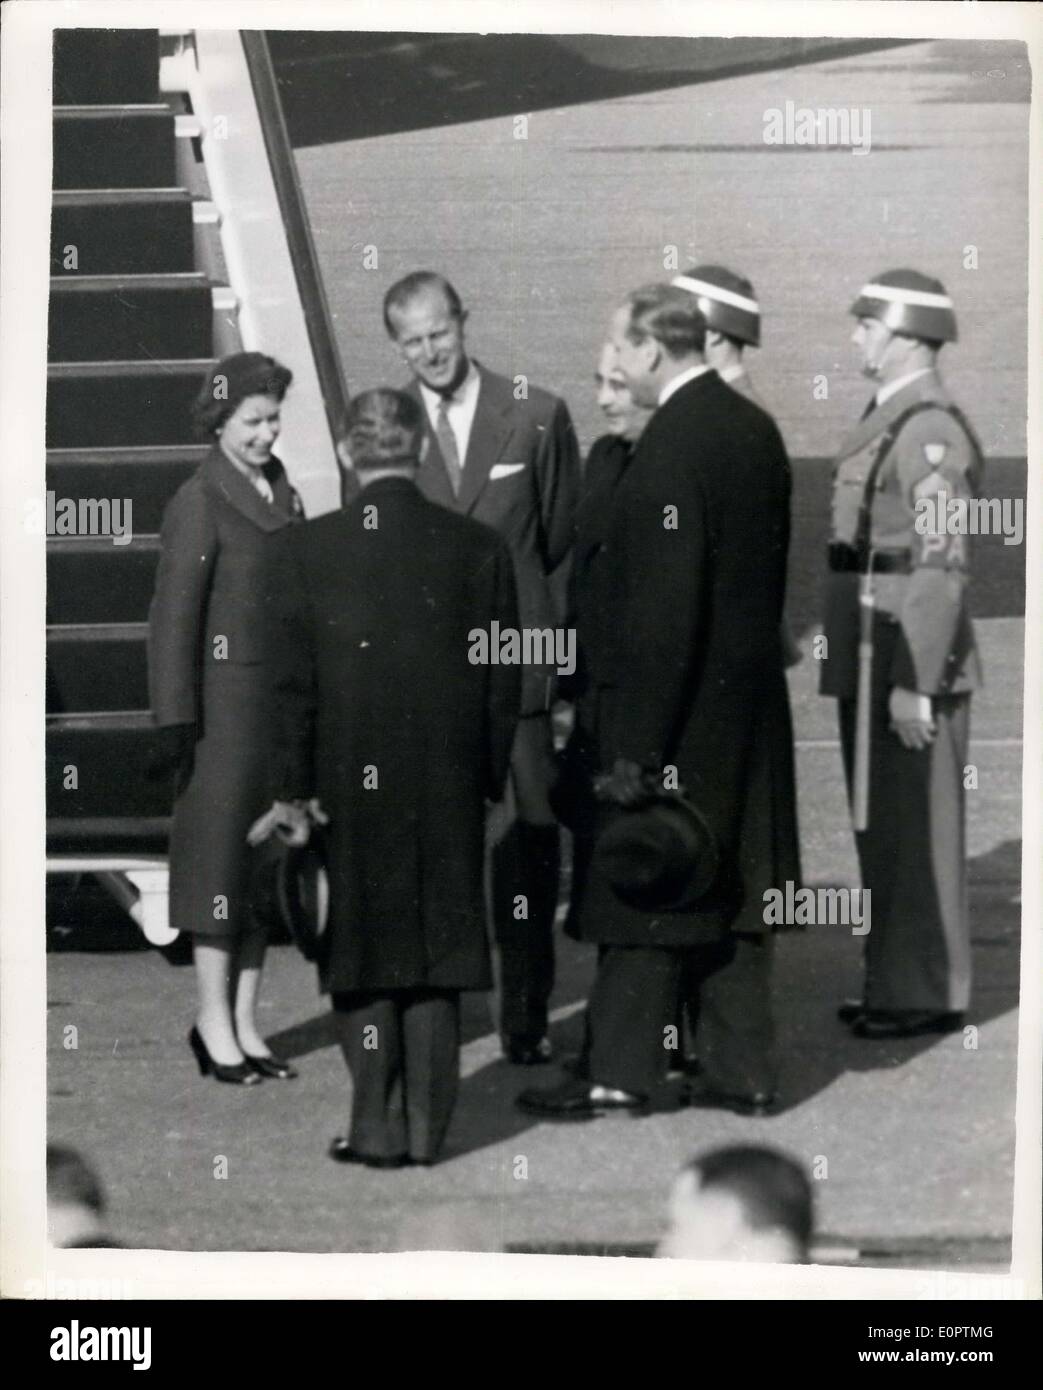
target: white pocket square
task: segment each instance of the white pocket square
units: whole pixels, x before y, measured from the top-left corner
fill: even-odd
[[[489,476],[491,482],[511,476],[523,470],[527,466],[523,463],[516,463],[512,464],[497,464],[492,467]]]

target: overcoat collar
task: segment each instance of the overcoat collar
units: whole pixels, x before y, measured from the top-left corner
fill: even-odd
[[[667,400],[661,406],[657,407],[657,411],[665,411],[677,401],[688,402],[711,387],[720,387],[723,383],[715,368],[709,368],[688,381],[669,396]]]
[[[488,483],[492,467],[502,458],[513,431],[512,416],[514,401],[510,383],[472,360],[480,375],[479,394],[465,458],[459,495],[454,495],[437,439],[433,431],[416,380],[406,389],[423,408],[429,443],[427,455],[421,467],[421,477],[428,495],[443,505],[464,513],[471,512]]]
[[[281,462],[273,458],[279,465],[279,475],[273,484],[274,501],[268,504],[249,481],[229,460],[216,442],[202,466],[203,475],[207,486],[242,515],[266,532],[277,531],[294,519],[293,496]]]
[[[860,421],[846,438],[837,454],[838,461],[853,455],[881,434],[911,405],[922,400],[947,400],[943,385],[936,371],[930,371],[918,377],[886,400],[882,406],[876,406]]]
[[[357,506],[381,498],[397,495],[406,498],[420,499],[420,494],[414,479],[402,476],[387,476],[365,485],[359,485],[359,491],[350,505]]]

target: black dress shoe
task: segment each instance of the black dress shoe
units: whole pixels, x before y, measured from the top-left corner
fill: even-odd
[[[513,1065],[529,1066],[547,1064],[552,1060],[553,1050],[549,1039],[545,1036],[537,1039],[533,1039],[521,1036],[512,1036],[507,1039],[504,1050],[508,1061]]]
[[[769,1093],[754,1093],[750,1095],[733,1094],[719,1091],[712,1088],[692,1088],[682,1100],[682,1105],[692,1108],[713,1109],[724,1109],[745,1117],[765,1117],[775,1114],[777,1110],[777,1096]]]
[[[957,1031],[963,1024],[963,1014],[959,1012],[947,1012],[907,1011],[897,1012],[867,1011],[855,1023],[851,1031],[855,1037],[875,1040],[898,1039],[933,1034],[943,1034]]]
[[[867,1010],[867,1006],[863,1000],[847,999],[838,1007],[836,1015],[839,1021],[846,1024],[854,1024]]]
[[[289,1062],[272,1054],[264,1055],[255,1055],[244,1053],[247,1062],[260,1076],[276,1079],[293,1079],[298,1077],[299,1073]]]
[[[649,1114],[649,1103],[644,1097],[622,1092],[608,1096],[599,1095],[605,1088],[599,1087],[585,1079],[570,1079],[556,1087],[523,1091],[515,1100],[516,1107],[530,1115],[550,1120],[579,1121],[592,1119],[612,1113],[622,1112],[637,1116]]]
[[[215,1061],[210,1054],[197,1026],[193,1026],[188,1036],[188,1043],[195,1057],[201,1075],[213,1075],[218,1082],[247,1086],[260,1084],[262,1076],[245,1061],[237,1064],[222,1064]]]
[[[346,1138],[338,1136],[334,1138],[329,1147],[328,1154],[333,1160],[340,1163],[360,1164],[374,1169],[397,1169],[405,1167],[410,1163],[409,1155],[405,1154],[390,1156],[379,1156],[362,1154],[352,1148]]]

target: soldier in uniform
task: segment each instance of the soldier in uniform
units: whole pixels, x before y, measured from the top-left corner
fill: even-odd
[[[968,606],[966,537],[936,523],[955,498],[965,508],[981,482],[981,452],[970,426],[951,400],[936,370],[940,348],[958,337],[952,302],[939,281],[910,270],[897,270],[866,284],[850,310],[858,321],[852,340],[862,354],[864,374],[877,383],[876,395],[841,449],[835,471],[821,692],[838,699],[840,733],[849,790],[855,779],[860,587],[872,587],[872,635],[867,829],[855,832],[864,888],[870,892],[863,998],[846,1002],[838,1013],[859,1038],[891,1038],[949,1031],[959,1026],[970,997],[971,969],[965,876],[964,773],[968,743],[970,696],[982,678]]]

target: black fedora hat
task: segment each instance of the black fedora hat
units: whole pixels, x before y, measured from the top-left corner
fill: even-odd
[[[712,889],[719,869],[719,852],[715,837],[704,816],[686,798],[678,794],[663,793],[632,808],[614,807],[594,845],[594,863],[621,901],[637,910],[651,912],[676,911],[693,908]]]
[[[308,843],[301,847],[286,846],[276,873],[276,894],[280,915],[299,950],[310,961],[318,960],[322,952],[328,918],[329,886],[325,864],[324,837],[320,827],[313,827]]]
[[[253,881],[253,908],[255,915],[274,933],[286,932],[307,960],[316,961],[321,953],[328,916],[329,887],[325,865],[324,838],[321,827],[313,827],[308,844],[298,847],[290,846],[275,833],[257,847]]]

